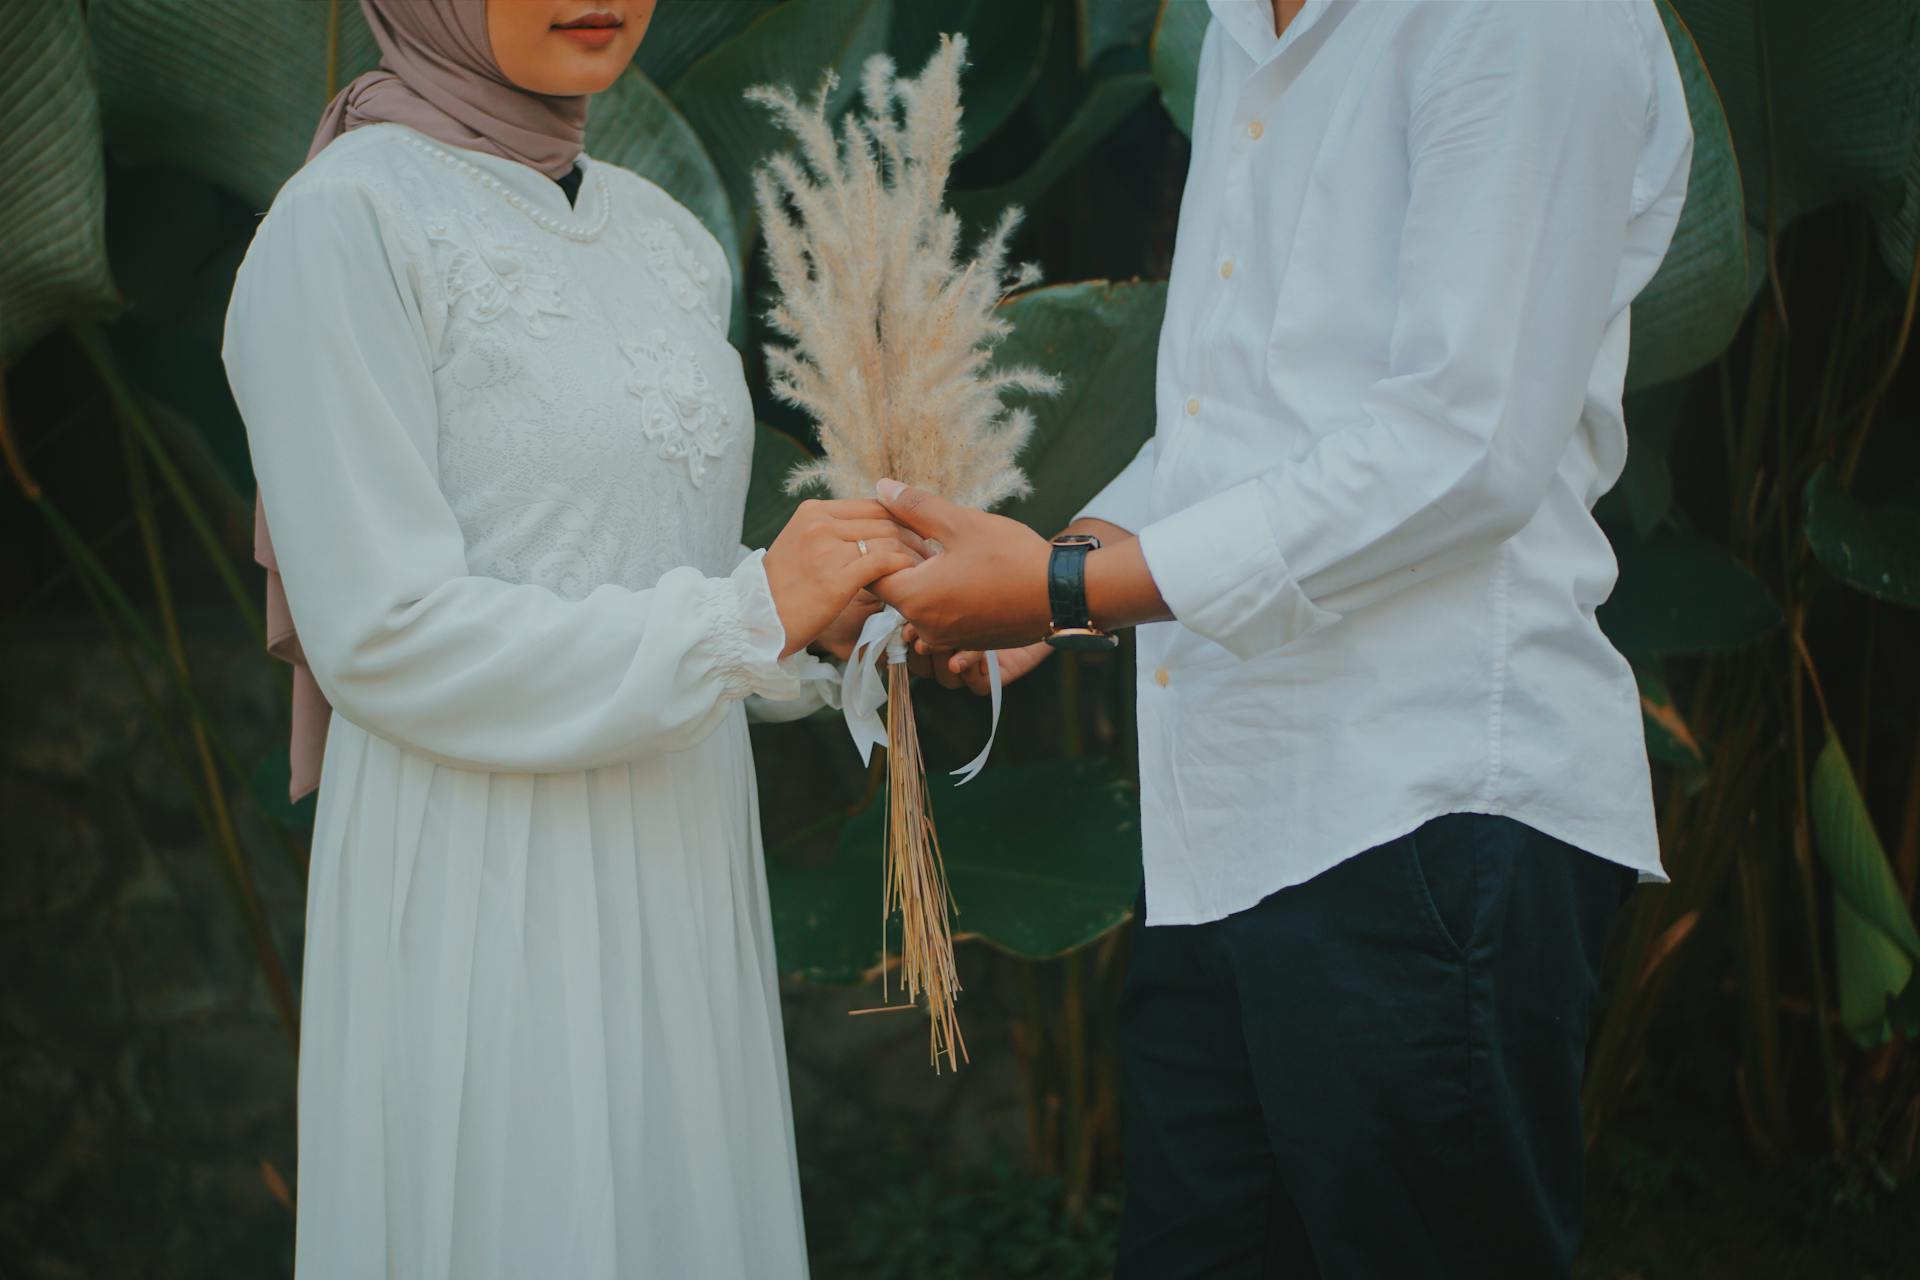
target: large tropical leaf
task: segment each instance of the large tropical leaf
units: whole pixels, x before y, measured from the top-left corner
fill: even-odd
[[[1063,178],[1152,91],[1152,80],[1144,74],[1119,74],[1096,81],[1063,126],[1022,174],[1005,184],[991,188],[959,193],[952,200],[953,207],[967,223],[978,227],[992,224],[1005,206],[1013,203],[1029,209],[1053,184]]]
[[[302,165],[330,91],[377,62],[377,51],[356,3],[345,0],[311,0],[275,5],[267,21],[257,0],[92,0],[90,11],[108,145],[124,163],[178,169],[204,177],[243,197],[256,209],[266,209],[282,183]],[[338,62],[329,81],[329,40],[337,20]]]
[[[1033,402],[1036,431],[1020,460],[1032,483],[1034,493],[1002,508],[1003,512],[1051,536],[1130,461],[1154,431],[1154,367],[1165,297],[1164,284],[1093,281],[1034,289],[1002,304],[1014,330],[995,354],[999,363],[1032,365],[1060,375],[1064,385],[1059,396]]]
[[[1108,51],[1136,45],[1144,45],[1150,40],[1161,5],[1161,0],[1076,0],[1076,16],[1079,29],[1079,65],[1084,69],[1093,68]]]
[[[1672,505],[1673,485],[1670,463],[1672,444],[1689,397],[1690,385],[1681,380],[1638,393],[1627,393],[1622,404],[1630,447],[1619,482],[1595,506],[1595,513],[1603,522],[1628,523],[1639,537],[1645,538],[1664,520]]]
[[[251,496],[253,477],[244,424],[234,402],[216,342],[209,342],[178,324],[152,325],[131,318],[112,327],[107,336],[113,352],[127,378],[153,401],[189,422],[227,490]]]
[[[929,778],[938,832],[959,914],[953,922],[957,939],[978,938],[1012,954],[1035,959],[1057,956],[1095,939],[1128,919],[1140,882],[1140,843],[1137,798],[1110,761],[1088,759],[991,767],[970,784],[957,788],[942,774]],[[769,863],[769,887],[780,971],[822,982],[854,982],[880,963],[883,807],[878,802],[846,824],[829,865],[807,869]]]
[[[1210,18],[1209,6],[1197,0],[1163,0],[1150,45],[1152,77],[1159,87],[1162,100],[1175,125],[1185,134],[1191,136],[1199,57],[1203,37]]]
[[[774,6],[775,0],[659,0],[641,45],[636,52],[633,65],[657,84],[670,84],[697,59],[739,32]]]
[[[1898,278],[1905,279],[1913,258],[1914,207],[1920,189],[1920,23],[1911,0],[1850,0],[1843,4],[1810,4],[1800,0],[1673,0],[1699,45],[1723,100],[1740,161],[1749,215],[1755,225],[1767,227],[1770,205],[1780,227],[1797,215],[1840,200],[1858,200],[1873,213],[1881,229],[1883,254]]]
[[[1839,580],[1873,597],[1909,607],[1920,607],[1920,506],[1890,502],[1870,505],[1846,491],[1830,465],[1823,465],[1810,480],[1805,491],[1804,524],[1809,544],[1822,565]]]
[[[117,304],[105,246],[105,187],[98,106],[89,69],[85,22],[77,0],[55,0],[49,3],[0,5],[0,172],[6,176],[0,183],[0,364],[8,360],[67,317],[104,314]]]
[[[786,479],[796,466],[809,460],[812,455],[788,434],[763,423],[756,423],[755,440],[742,535],[742,543],[751,548],[767,548],[785,526],[801,499],[785,492]]]
[[[1684,85],[1695,139],[1685,204],[1671,244],[1657,274],[1633,304],[1628,388],[1648,387],[1683,376],[1715,359],[1734,337],[1752,297],[1741,173],[1724,110],[1695,42],[1666,0],[1658,4]]]
[[[729,253],[737,282],[744,274],[736,222],[725,185],[710,155],[689,123],[648,76],[631,67],[613,85],[594,100],[586,137],[587,148],[595,157],[624,166],[652,180],[696,215]]]
[[[1843,747],[1829,729],[1828,742],[1815,763],[1811,795],[1815,847],[1833,882],[1836,963],[1841,1015],[1847,1029],[1863,1046],[1883,1043],[1890,1035],[1888,1005],[1906,990],[1916,961],[1920,961],[1920,936],[1878,836]],[[1908,1025],[1901,1029],[1911,1035],[1920,1028]]]
[[[1630,655],[1696,654],[1741,648],[1765,636],[1781,622],[1780,609],[1757,578],[1714,543],[1662,530],[1648,538],[1616,537],[1614,545],[1619,564],[1619,579],[1610,599],[1599,608],[1599,621],[1616,646]]]
[[[743,256],[757,234],[752,195],[752,170],[767,154],[789,143],[765,109],[744,100],[745,90],[760,84],[786,84],[804,97],[813,94],[829,70],[839,79],[828,100],[835,111],[845,106],[857,89],[861,67],[869,56],[884,49],[891,25],[892,0],[786,0],[692,64],[671,86],[670,96],[702,138],[725,183],[735,215],[739,250]]]
[[[1039,79],[1053,23],[1053,7],[1037,3],[1009,3],[1005,0],[943,0],[942,4],[909,2],[896,4],[889,50],[903,72],[914,74],[936,52],[941,34],[964,34],[968,42],[967,65],[963,81],[962,153],[973,151],[1007,121]]]

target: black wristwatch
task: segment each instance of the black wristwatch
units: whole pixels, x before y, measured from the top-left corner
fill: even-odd
[[[1053,538],[1048,575],[1048,591],[1052,625],[1044,640],[1057,649],[1081,651],[1111,650],[1119,644],[1117,636],[1094,625],[1090,618],[1085,589],[1085,563],[1088,555],[1101,545],[1098,538],[1090,535],[1067,534]]]

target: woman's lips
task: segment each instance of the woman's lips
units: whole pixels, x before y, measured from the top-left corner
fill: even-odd
[[[614,41],[622,24],[620,20],[612,15],[595,13],[586,15],[569,23],[555,25],[552,30],[582,46],[592,48],[604,47]]]

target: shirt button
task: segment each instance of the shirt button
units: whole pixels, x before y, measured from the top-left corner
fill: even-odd
[[[1200,411],[1200,400],[1196,397],[1189,399],[1186,403],[1185,409],[1188,416],[1197,416]]]
[[[1230,279],[1234,273],[1235,267],[1235,262],[1231,259],[1224,260],[1220,267],[1220,274],[1223,279]]]
[[[1264,124],[1259,120],[1253,120],[1247,127],[1247,133],[1249,138],[1257,141],[1264,135]]]
[[[1164,688],[1168,685],[1170,678],[1170,672],[1166,667],[1162,666],[1156,668],[1153,673],[1153,679],[1157,685]]]

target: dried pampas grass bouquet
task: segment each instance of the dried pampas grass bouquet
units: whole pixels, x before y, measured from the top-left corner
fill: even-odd
[[[767,107],[797,143],[794,151],[771,154],[754,174],[776,300],[766,319],[782,340],[765,348],[777,396],[807,413],[818,427],[822,456],[795,470],[790,492],[821,488],[836,497],[873,497],[878,479],[890,477],[981,509],[1029,491],[1016,459],[1034,426],[1025,408],[1008,406],[1008,392],[1051,395],[1059,386],[1050,375],[1031,368],[993,367],[992,348],[1010,331],[996,307],[1009,293],[1034,283],[1039,273],[1030,265],[1008,268],[1006,243],[1020,219],[1010,207],[970,256],[962,256],[960,219],[944,205],[945,187],[960,144],[960,78],[967,43],[948,35],[917,78],[903,79],[884,55],[868,60],[859,103],[836,128],[827,119],[833,77],[805,104],[785,87],[757,87],[747,97]],[[847,705],[857,742],[888,746],[888,820],[882,921],[899,912],[902,933],[899,984],[911,1002],[925,996],[936,1068],[943,1057],[956,1069],[966,1052],[953,1007],[960,988],[954,970],[950,917],[954,909],[927,800],[897,614],[887,610],[871,621],[847,675],[853,691],[864,658],[877,664],[877,651],[885,649],[887,711],[883,738],[873,708]],[[858,721],[864,715],[877,721],[866,738]]]

